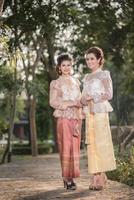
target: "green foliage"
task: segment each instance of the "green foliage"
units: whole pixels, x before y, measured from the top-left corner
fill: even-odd
[[[123,158],[121,158],[118,156],[116,161],[117,163],[117,169],[113,171],[109,172],[107,172],[108,178],[110,178],[112,180],[118,181],[126,184],[132,186],[134,186],[134,147],[131,148],[131,153],[129,157],[128,156]]]
[[[40,81],[41,88],[39,88],[37,95],[37,103],[36,118],[37,128],[38,138],[42,139],[40,140],[48,139],[52,138],[51,129],[52,129],[51,118],[52,115],[49,104],[49,93],[48,86],[47,75],[46,73],[42,73],[42,71],[39,71],[41,72],[37,74],[37,80]]]
[[[0,117],[0,136],[1,138],[3,133],[4,134],[8,132],[9,125],[9,121],[10,105],[10,97],[9,95],[5,95],[3,99],[0,99],[0,110],[1,108]],[[21,115],[23,115],[25,110],[24,111],[25,107],[24,100],[22,98],[18,97],[16,101],[16,114],[15,121],[18,121],[19,120]]]
[[[30,93],[35,95],[36,97],[41,94],[41,95],[46,96],[47,94],[45,85],[40,81],[42,80],[36,79],[33,81],[29,81],[28,88],[28,89]]]
[[[30,155],[31,153],[31,147],[27,144],[19,143],[21,144],[14,144],[13,147],[13,154],[16,155]],[[41,154],[52,153],[53,151],[53,145],[48,143],[41,143],[39,144],[38,145],[38,150],[39,154]]]
[[[16,91],[16,95],[20,93],[22,90],[23,86],[23,82],[21,78],[17,76],[19,75],[17,71],[17,61],[20,60],[20,52],[16,50],[15,53],[11,53],[9,49],[9,44],[8,46],[9,39],[8,37],[3,35],[3,36],[0,37],[1,48],[0,57],[1,55],[0,66],[0,111],[1,109],[0,116],[0,136],[6,132],[8,132],[10,119],[11,104],[13,100],[13,95],[14,91]],[[16,113],[17,113],[15,121],[16,120],[18,119],[18,112],[22,114],[24,110],[24,106],[20,98],[18,98],[16,106],[17,105]],[[7,29],[10,31],[11,30],[7,27],[4,28]]]
[[[54,76],[52,76],[52,70],[54,66],[54,54],[57,54],[61,52],[67,51],[73,54],[76,62],[77,72],[82,64],[83,70],[82,75],[88,71],[85,63],[84,54],[85,50],[91,46],[97,45],[103,48],[106,60],[105,64],[106,68],[110,70],[113,79],[114,91],[114,96],[112,103],[115,112],[113,116],[114,124],[129,124],[133,123],[134,93],[134,46],[134,2],[131,0],[122,1],[122,0],[101,1],[95,0],[79,0],[45,1],[35,0],[17,1],[13,2],[8,0],[5,3],[4,9],[10,10],[10,14],[5,21],[3,27],[11,27],[10,31],[12,36],[8,41],[10,52],[17,48],[18,46],[22,48],[22,51],[28,49],[30,55],[34,57],[43,37],[45,41],[44,47],[41,58],[45,57],[44,66],[40,76],[36,77],[33,81],[28,81],[28,89],[30,93],[35,95],[37,100],[37,106],[36,119],[39,138],[49,137],[52,130],[52,119],[51,111],[49,107],[48,92],[49,94],[49,83]],[[8,88],[9,90],[14,86],[13,79],[13,73],[4,75],[1,76],[0,88]],[[31,76],[31,70],[30,65],[26,68]],[[47,72],[43,80],[44,71]],[[28,57],[24,58],[28,63]],[[37,66],[37,73],[40,66]],[[7,68],[5,72],[9,72]]]
[[[12,91],[14,89],[15,89],[19,92],[21,92],[23,84],[23,81],[22,80],[18,78],[16,81],[14,78],[14,72],[11,67],[10,67],[6,65],[0,65],[0,92],[4,92],[8,93]]]
[[[14,82],[13,78],[13,74],[10,70],[9,67],[4,66],[0,66],[0,91],[5,90],[6,90],[6,89],[10,91],[12,87]]]
[[[16,102],[16,114],[15,121],[19,121],[21,117],[21,116],[25,114],[25,103],[23,98],[19,96],[18,95]]]
[[[0,139],[1,139],[3,134],[7,133],[8,125],[8,124],[4,119],[0,117]]]

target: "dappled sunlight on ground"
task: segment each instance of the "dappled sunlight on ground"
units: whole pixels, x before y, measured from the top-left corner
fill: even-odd
[[[55,200],[58,199],[63,200],[61,199],[72,200],[74,199],[79,200],[133,200],[134,193],[132,188],[118,182],[108,181],[107,188],[102,191],[90,191],[88,190],[90,179],[87,173],[87,163],[86,156],[82,155],[81,158],[81,177],[76,180],[78,188],[76,191],[66,191],[63,187],[60,168],[59,156],[56,154],[52,154],[50,155],[40,156],[36,158],[33,158],[29,156],[23,157],[22,159],[18,159],[18,157],[14,157],[13,162],[9,164],[5,164],[0,166],[0,200],[47,200],[51,199]]]

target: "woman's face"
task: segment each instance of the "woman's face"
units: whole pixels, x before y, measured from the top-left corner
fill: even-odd
[[[89,68],[93,71],[94,71],[100,67],[100,63],[99,65],[100,59],[97,59],[95,55],[93,53],[89,53],[88,55],[87,53],[85,60],[86,58],[86,62],[88,67]]]
[[[72,66],[72,65],[71,61],[66,60],[61,63],[60,68],[63,76],[64,75],[70,75],[71,74]]]

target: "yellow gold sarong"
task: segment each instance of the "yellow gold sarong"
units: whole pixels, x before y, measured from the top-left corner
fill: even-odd
[[[108,113],[88,113],[86,116],[86,139],[88,158],[88,172],[92,174],[95,173],[99,172],[103,172],[110,171],[116,169],[116,165],[113,146],[112,140],[110,127],[109,122],[109,117]]]

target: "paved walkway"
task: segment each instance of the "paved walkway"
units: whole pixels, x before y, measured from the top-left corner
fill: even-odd
[[[106,189],[102,191],[89,191],[88,189],[89,181],[89,177],[87,173],[87,161],[85,156],[81,156],[81,177],[77,179],[78,190],[74,191],[66,191],[63,187],[60,171],[60,165],[59,158],[57,154],[52,154],[50,155],[40,156],[36,158],[33,158],[29,156],[22,157],[21,159],[16,157],[13,158],[13,162],[9,164],[5,164],[0,166],[0,200],[59,200],[117,200],[134,200],[134,191],[132,188],[125,185],[117,182],[109,181]]]

